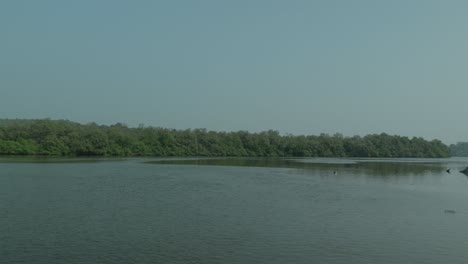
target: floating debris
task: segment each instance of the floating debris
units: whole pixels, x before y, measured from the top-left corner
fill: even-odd
[[[444,213],[453,214],[457,213],[456,212],[455,210],[446,209],[445,211],[444,209]]]

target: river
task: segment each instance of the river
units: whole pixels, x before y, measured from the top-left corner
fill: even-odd
[[[468,177],[458,172],[468,166],[468,159],[459,158],[443,159],[158,159],[90,159],[13,158],[5,157],[0,159],[0,263],[52,264],[57,263],[142,263],[329,263],[466,263],[468,258]]]

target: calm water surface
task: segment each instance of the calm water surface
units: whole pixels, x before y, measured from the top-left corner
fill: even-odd
[[[400,160],[266,159],[187,159],[183,160],[163,159],[97,160],[89,159],[67,160],[2,158],[0,162],[0,263],[72,263],[328,263],[468,263],[468,177],[457,172],[468,165],[468,159],[415,160]],[[453,168],[451,174],[444,172],[448,168]]]

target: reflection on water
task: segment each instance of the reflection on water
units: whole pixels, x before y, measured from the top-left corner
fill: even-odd
[[[80,157],[65,157],[43,156],[0,156],[0,163],[6,163],[4,164],[15,163],[52,163],[50,164],[57,163],[57,164],[64,163],[64,164],[71,163],[93,163],[102,162],[119,161],[126,160],[123,158],[114,158]]]
[[[401,161],[396,159],[383,161],[379,160],[374,161],[369,159],[364,160],[340,159],[296,159],[264,158],[223,158],[195,159],[164,159],[146,162],[149,164],[167,164],[190,165],[232,166],[257,167],[292,168],[308,170],[314,173],[329,173],[338,174],[344,170],[348,174],[365,174],[371,176],[395,176],[399,177],[417,175],[424,175],[430,173],[439,174],[445,171],[447,164],[440,162],[432,162],[428,160],[416,162]]]

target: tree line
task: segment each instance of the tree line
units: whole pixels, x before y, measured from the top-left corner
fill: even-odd
[[[458,142],[458,143],[450,145],[449,150],[450,148],[450,154],[451,156],[464,157],[468,157],[468,142]]]
[[[272,130],[256,133],[250,133],[246,131],[228,132],[217,132],[204,129],[190,129],[182,130],[141,126],[134,128],[118,123],[113,125],[81,124],[65,120],[53,120],[45,119],[35,120],[1,119],[0,124],[0,155],[43,155],[66,156],[205,156],[260,157],[391,157],[396,158],[403,157],[432,158],[449,156],[449,147],[438,140],[429,141],[419,137],[410,138],[396,135],[389,135],[384,133],[362,136],[345,137],[340,134],[330,135],[326,134],[316,135],[282,135],[278,132]]]

